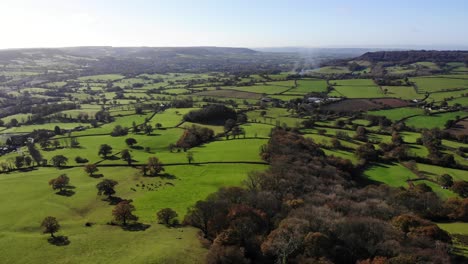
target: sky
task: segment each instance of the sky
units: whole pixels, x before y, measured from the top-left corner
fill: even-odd
[[[84,46],[215,46],[238,47],[321,47],[410,48],[468,49],[468,0],[446,0],[442,1],[426,0],[347,0],[288,0],[282,1],[268,0],[150,0],[75,0],[71,1],[55,0],[0,0],[0,49],[11,48]]]

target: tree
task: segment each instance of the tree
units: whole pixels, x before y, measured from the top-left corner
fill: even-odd
[[[54,190],[59,190],[59,192],[62,192],[64,188],[66,188],[69,184],[70,179],[69,178],[66,174],[62,174],[56,178],[49,180],[49,184],[52,188]]]
[[[133,138],[127,138],[125,141],[125,142],[129,147],[133,147],[133,145],[137,144],[137,140]]]
[[[52,157],[51,161],[53,165],[53,166],[57,167],[61,167],[66,165],[68,161],[68,158],[62,155],[57,155],[53,157]]]
[[[360,145],[357,149],[356,148],[355,154],[358,158],[363,159],[364,159],[367,161],[374,161],[378,159],[378,152],[375,148],[373,144],[369,143],[368,143]]]
[[[118,136],[124,136],[128,134],[128,128],[125,128],[120,125],[116,125],[111,133],[111,136],[117,137]]]
[[[303,240],[306,234],[307,227],[309,222],[303,219],[291,218],[287,218],[282,220],[279,227],[271,232],[262,244],[261,249],[265,254],[272,255],[276,257],[279,263],[288,263],[288,257],[295,251],[302,246]]]
[[[153,131],[153,128],[151,124],[146,124],[144,127],[144,132],[146,135],[150,135]]]
[[[61,130],[59,126],[55,126],[54,129],[55,136],[56,135],[61,135],[61,133],[62,135]]]
[[[29,156],[25,156],[24,159],[25,165],[28,167],[30,167],[32,163],[32,158]]]
[[[468,182],[466,181],[460,180],[462,181],[455,181],[452,186],[452,190],[456,193],[460,195],[460,196],[464,198],[468,198]]]
[[[89,163],[91,164],[87,164],[84,166],[84,170],[89,176],[93,176],[94,173],[100,170],[98,169],[96,164]]]
[[[173,226],[177,221],[177,214],[173,209],[169,208],[164,208],[157,212],[157,216],[159,223],[163,224],[167,226]]]
[[[115,220],[124,224],[122,225],[127,225],[127,221],[134,221],[138,220],[138,217],[132,214],[134,213],[131,212],[135,211],[135,208],[129,201],[125,200],[120,202],[119,202],[112,211]]]
[[[447,187],[451,187],[453,184],[453,178],[448,174],[444,174],[438,177],[437,178],[438,183],[442,186]]]
[[[189,151],[188,153],[187,151],[187,160],[190,165],[194,160],[193,152]]]
[[[51,237],[54,238],[54,233],[58,232],[60,228],[60,226],[56,218],[51,216],[46,216],[48,217],[45,217],[41,224],[41,226],[43,229],[43,233],[50,233]]]
[[[19,169],[23,167],[24,165],[25,159],[24,161],[24,156],[16,156],[15,159],[15,166]]]
[[[106,144],[101,144],[99,150],[98,155],[103,156],[105,158],[107,158],[109,154],[113,153],[112,152],[112,147],[110,145]]]
[[[162,164],[157,157],[149,157],[148,160],[147,165],[142,167],[144,168],[142,170],[145,177],[148,173],[151,176],[155,176],[159,174],[162,171],[164,171],[163,165]]]
[[[19,123],[17,119],[15,118],[14,118],[10,120],[10,126],[16,127],[16,125],[17,127]]]
[[[129,164],[127,165],[131,165],[132,161],[132,157],[129,150],[127,149],[123,149],[125,150],[122,150],[121,154],[121,158]]]
[[[60,142],[58,140],[54,140],[52,143],[55,149],[56,149],[60,146]]]
[[[391,139],[393,144],[398,146],[399,145],[403,144],[404,143],[403,139],[399,133],[395,131],[392,133],[392,137]]]
[[[43,159],[43,158],[39,150],[38,151],[34,144],[29,143],[27,146],[29,152],[32,158],[38,166]]]
[[[96,187],[98,190],[98,195],[102,195],[103,194],[108,196],[109,199],[115,192],[114,187],[119,184],[118,183],[117,181],[109,179],[105,179],[96,185]]]
[[[224,125],[224,132],[228,132],[229,131],[236,125],[236,121],[233,119],[230,119],[226,120],[226,121]]]

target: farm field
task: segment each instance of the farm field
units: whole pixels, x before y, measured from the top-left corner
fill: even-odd
[[[406,125],[418,128],[444,128],[445,123],[449,120],[455,120],[457,116],[462,118],[468,115],[468,112],[449,112],[447,113],[439,113],[433,114],[429,116],[422,116],[412,117],[405,120]]]
[[[399,121],[405,118],[412,116],[420,115],[424,114],[424,110],[419,108],[412,108],[409,107],[405,108],[398,108],[387,110],[369,111],[369,114],[374,115],[380,116],[384,116],[389,119],[393,121]]]
[[[333,228],[326,229],[344,248],[349,246],[337,230],[348,230],[344,223],[372,218],[382,225],[401,214],[435,215],[428,206],[415,209],[391,197],[412,197],[414,204],[430,198],[451,210],[446,203],[466,199],[463,186],[468,183],[467,99],[468,81],[464,63],[450,62],[445,64],[423,61],[383,64],[360,59],[320,68],[302,65],[294,71],[290,60],[279,60],[283,66],[279,69],[270,65],[277,59],[265,60],[254,67],[248,67],[257,56],[252,53],[237,59],[237,50],[225,57],[209,54],[210,47],[202,48],[203,60],[189,63],[198,53],[186,53],[182,47],[145,64],[138,64],[146,59],[143,55],[133,62],[126,61],[137,48],[119,50],[124,55],[111,68],[97,57],[63,63],[47,72],[43,63],[16,62],[5,65],[0,74],[0,115],[0,200],[5,205],[0,208],[0,263],[123,263],[206,263],[205,259],[213,254],[244,254],[242,250],[230,251],[242,243],[251,243],[267,263],[280,262],[277,253],[259,251],[272,241],[283,247],[284,241],[275,241],[276,232],[295,217],[307,219],[309,223],[320,223],[322,214],[337,215]],[[57,246],[49,234],[42,233],[41,223],[46,216],[54,216],[61,225],[56,237],[66,236],[69,244]],[[438,224],[457,238],[457,230],[465,228],[459,219],[444,215],[440,217],[450,222]],[[119,183],[105,190],[109,195],[99,195],[97,185],[107,178]],[[370,214],[374,204],[385,204],[388,215],[382,218]],[[130,205],[130,219],[118,217],[121,204]],[[321,201],[326,197],[335,197],[328,202],[331,206],[311,205],[309,199]],[[165,224],[161,214],[165,209],[176,215]],[[63,173],[70,181],[63,186],[56,184]],[[260,222],[258,229],[236,231]],[[234,245],[216,245],[228,238]],[[291,258],[293,253],[283,259],[300,262],[301,258]],[[317,231],[308,227],[304,237]],[[103,64],[93,69],[93,59]],[[386,184],[388,197],[381,195]],[[353,208],[353,215],[348,215],[346,208]],[[230,263],[243,263],[237,257]],[[250,251],[242,257],[251,258]],[[157,67],[166,60],[172,62]]]

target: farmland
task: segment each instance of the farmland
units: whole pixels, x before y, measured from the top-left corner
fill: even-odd
[[[329,200],[337,209],[346,207],[330,198],[332,187],[350,193],[343,200],[363,199],[352,196],[368,187],[370,193],[380,193],[382,186],[402,196],[428,197],[443,204],[452,199],[464,199],[465,193],[457,186],[467,182],[466,90],[468,86],[464,65],[455,64],[446,74],[420,75],[416,73],[442,70],[437,64],[426,61],[388,67],[389,79],[371,77],[373,63],[358,59],[361,69],[352,70],[344,66],[326,66],[296,74],[282,67],[280,71],[255,71],[256,67],[266,67],[273,59],[263,61],[238,73],[227,64],[224,72],[216,69],[222,63],[214,58],[216,67],[187,64],[166,64],[164,69],[126,71],[122,69],[103,72],[76,63],[67,74],[48,75],[32,64],[25,69],[0,72],[0,87],[4,87],[6,93],[1,93],[0,162],[0,200],[5,203],[0,209],[0,262],[13,263],[72,263],[106,263],[112,256],[116,263],[202,263],[226,226],[209,226],[218,230],[210,232],[193,222],[194,208],[204,201],[229,200],[230,205],[222,204],[229,222],[240,214],[244,218],[260,215],[259,221],[268,218],[269,229],[256,234],[256,239],[263,240],[273,231],[284,216],[279,214],[298,213],[311,196],[327,189],[327,194],[316,201]],[[46,216],[54,216],[62,226],[56,235],[66,237],[69,244],[57,246],[50,242],[49,235],[41,233],[41,223]],[[130,225],[114,215],[115,208],[123,203],[134,205],[134,217]],[[110,195],[99,194],[97,186],[103,179],[115,180],[117,184]],[[156,214],[169,207],[176,215],[171,225],[162,223]],[[439,225],[455,235],[459,219],[442,216],[454,223]],[[56,191],[54,181],[62,175],[68,177],[70,184]],[[407,204],[400,205],[389,210],[388,220]],[[283,174],[289,177],[263,181],[256,177],[278,177]],[[376,196],[380,203],[390,207],[391,202]],[[441,180],[446,173],[450,179],[448,187]],[[297,174],[308,176],[295,182]],[[238,59],[243,64],[250,55]],[[399,76],[410,72],[418,76]],[[194,55],[180,55],[184,60]],[[13,82],[24,80],[20,86]]]

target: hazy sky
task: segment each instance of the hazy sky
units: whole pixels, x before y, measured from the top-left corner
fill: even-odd
[[[167,0],[163,1],[153,0],[106,1],[102,0],[41,0],[0,0],[0,48],[53,47],[95,45],[128,46],[212,46],[257,47],[301,46],[312,47],[408,47],[412,46],[443,47],[468,47],[468,0],[446,0],[442,1],[424,0],[341,0],[290,0],[286,1],[240,0]]]

